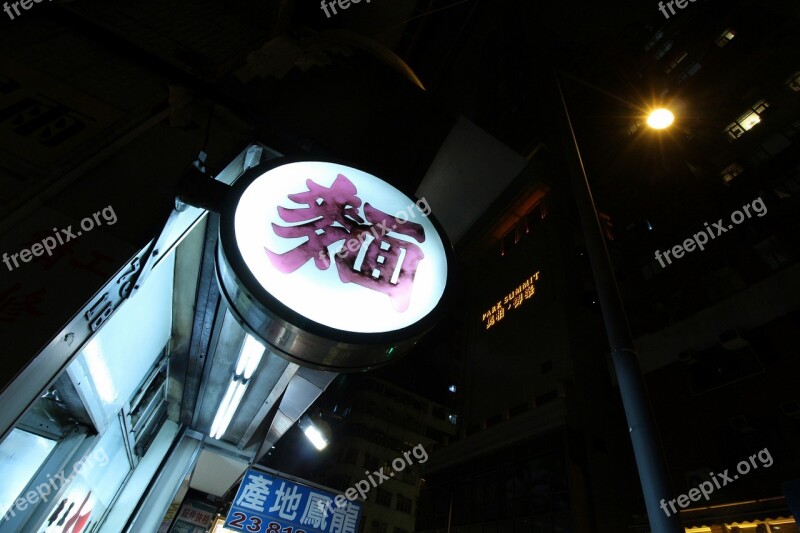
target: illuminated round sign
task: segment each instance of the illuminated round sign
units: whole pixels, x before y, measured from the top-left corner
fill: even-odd
[[[221,219],[218,270],[221,287],[231,309],[244,326],[292,360],[312,366],[339,371],[361,370],[382,364],[408,350],[441,316],[449,279],[450,248],[425,199],[413,200],[391,185],[364,171],[335,163],[303,161],[251,168],[234,186]]]

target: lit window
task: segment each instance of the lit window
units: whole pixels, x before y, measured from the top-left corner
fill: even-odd
[[[717,46],[721,48],[728,44],[735,36],[736,34],[735,30],[727,29],[717,38],[716,42]]]
[[[800,92],[800,70],[792,75],[786,84],[788,88],[794,92]]]
[[[752,108],[756,113],[763,114],[763,113],[769,106],[769,105],[765,100],[761,100]]]
[[[743,135],[744,131],[738,124],[734,122],[727,127],[726,130],[727,135],[732,139],[737,139]]]
[[[761,117],[769,106],[768,102],[761,100],[752,107],[726,128],[726,133],[730,139],[737,139],[745,133],[761,122]]]
[[[724,183],[726,184],[730,183],[733,179],[744,172],[744,168],[738,163],[734,163],[723,170],[720,175]]]
[[[738,119],[739,123],[745,131],[752,129],[756,125],[761,122],[760,116],[754,112],[749,112]]]

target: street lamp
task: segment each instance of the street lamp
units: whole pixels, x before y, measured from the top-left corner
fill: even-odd
[[[650,113],[647,119],[648,126],[654,129],[659,130],[669,127],[674,121],[674,115],[670,110],[663,108],[657,108]]]
[[[558,96],[562,105],[563,119],[558,121],[562,128],[566,144],[570,146],[566,163],[570,168],[571,183],[592,268],[603,318],[611,351],[611,356],[621,395],[651,530],[654,533],[684,533],[677,513],[668,516],[660,510],[659,503],[662,498],[669,498],[671,493],[662,448],[659,441],[636,351],[612,264],[608,252],[583,160],[559,78],[556,72],[555,81]],[[662,130],[672,124],[674,117],[670,111],[660,108],[650,113],[647,122],[650,127]]]

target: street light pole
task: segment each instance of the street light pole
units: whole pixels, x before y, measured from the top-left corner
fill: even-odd
[[[555,79],[565,119],[562,129],[572,148],[567,159],[570,169],[572,191],[575,197],[588,254],[591,263],[599,300],[610,346],[612,359],[619,386],[652,533],[684,533],[676,512],[668,516],[659,506],[661,499],[669,500],[671,494],[662,450],[651,411],[633,340],[604,238],[581,154],[559,78],[556,72]]]

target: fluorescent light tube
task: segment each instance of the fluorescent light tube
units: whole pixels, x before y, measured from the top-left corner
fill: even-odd
[[[263,350],[256,355],[251,356],[246,365],[244,372],[244,379],[249,380],[257,368],[261,360],[263,352]]]
[[[236,389],[236,381],[231,381],[222,401],[219,406],[211,427],[210,436],[213,438],[219,428]]]
[[[222,437],[227,429],[241,401],[247,387],[247,385],[238,381],[234,381],[236,387],[229,405],[224,415],[214,438],[218,439]]]
[[[246,333],[240,352],[236,368],[236,376],[245,374],[245,380],[250,377],[257,367],[265,350],[265,346],[253,336],[248,333]]]

